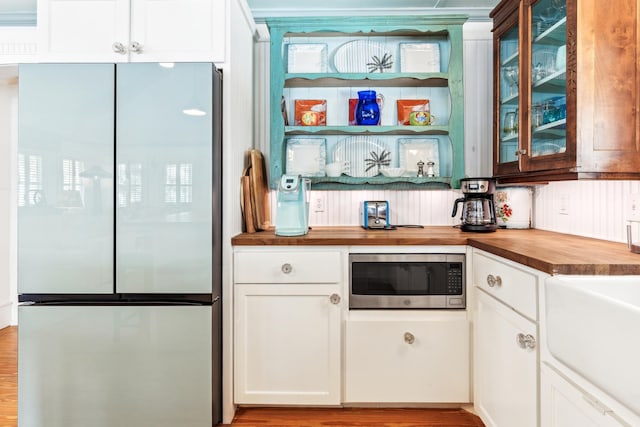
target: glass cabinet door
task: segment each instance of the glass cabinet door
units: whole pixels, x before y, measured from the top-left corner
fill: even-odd
[[[497,155],[498,163],[514,162],[518,160],[517,156],[519,148],[519,103],[520,99],[519,92],[519,34],[519,26],[516,24],[499,37],[498,41],[499,45],[500,69],[498,76],[499,97],[498,114],[499,125],[498,138],[498,150]]]
[[[529,140],[530,156],[532,160],[538,157],[564,153],[567,149],[567,129],[566,51],[567,27],[566,0],[539,0],[533,4],[530,11],[531,17],[530,35],[531,39],[530,54],[530,124],[531,132]]]

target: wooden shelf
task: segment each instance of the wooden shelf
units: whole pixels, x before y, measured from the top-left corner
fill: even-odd
[[[285,76],[285,87],[289,88],[294,87],[367,87],[373,85],[380,87],[447,87],[448,83],[448,73],[418,73],[414,74],[400,73],[333,73],[291,74],[287,73]]]
[[[462,26],[467,18],[462,15],[442,16],[406,16],[353,18],[335,17],[299,18],[267,18],[271,39],[271,96],[270,187],[276,188],[281,175],[286,172],[286,139],[298,136],[319,136],[327,138],[327,150],[340,138],[357,135],[376,136],[388,142],[394,137],[431,136],[441,144],[441,165],[447,165],[447,169],[440,171],[452,176],[435,178],[423,178],[411,177],[389,178],[382,175],[370,178],[337,177],[311,177],[314,188],[353,190],[372,188],[396,189],[459,188],[460,179],[464,177],[464,157],[463,48]],[[394,55],[395,69],[399,69],[400,59],[395,55],[401,43],[438,43],[440,47],[441,72],[418,73],[378,72],[339,73],[334,71],[323,73],[287,73],[286,43],[323,43],[327,45],[329,63],[335,50],[344,44],[359,39],[365,39],[385,45]],[[385,110],[383,126],[347,126],[347,102],[359,88],[384,88]],[[292,102],[296,99],[327,99],[327,119],[331,125],[310,127],[285,125],[281,109],[284,98],[290,122]],[[396,99],[424,99],[430,99],[432,112],[439,120],[439,126],[397,126],[394,119]]]
[[[449,126],[285,126],[285,136],[304,135],[397,135],[447,135],[449,132]]]

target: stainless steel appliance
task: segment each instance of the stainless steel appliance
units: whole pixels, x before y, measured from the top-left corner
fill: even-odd
[[[360,215],[362,222],[362,227],[367,228],[382,229],[390,227],[389,220],[389,206],[388,201],[363,201],[360,206]]]
[[[177,63],[170,67],[149,63],[121,64],[31,64],[19,66],[18,219],[18,291],[19,295],[18,410],[20,426],[110,427],[175,426],[210,427],[221,420],[221,123],[221,73],[210,63]]]
[[[349,309],[405,308],[466,308],[465,254],[376,254],[354,253],[349,255],[350,290]]]
[[[497,226],[494,201],[495,180],[491,178],[465,178],[461,180],[461,187],[464,197],[455,200],[453,208],[452,217],[456,216],[459,204],[462,203],[461,222],[460,227],[463,231],[490,232],[497,230]]]

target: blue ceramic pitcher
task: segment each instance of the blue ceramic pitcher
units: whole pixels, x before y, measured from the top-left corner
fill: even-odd
[[[355,120],[357,125],[378,125],[380,120],[380,108],[378,104],[376,92],[372,90],[358,91],[358,101],[355,112]]]

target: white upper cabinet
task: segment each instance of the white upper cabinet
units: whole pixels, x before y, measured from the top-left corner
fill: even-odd
[[[194,61],[223,62],[225,58],[225,29],[228,0],[39,0],[38,5],[38,59],[42,62],[48,61],[115,62],[161,62]]]

